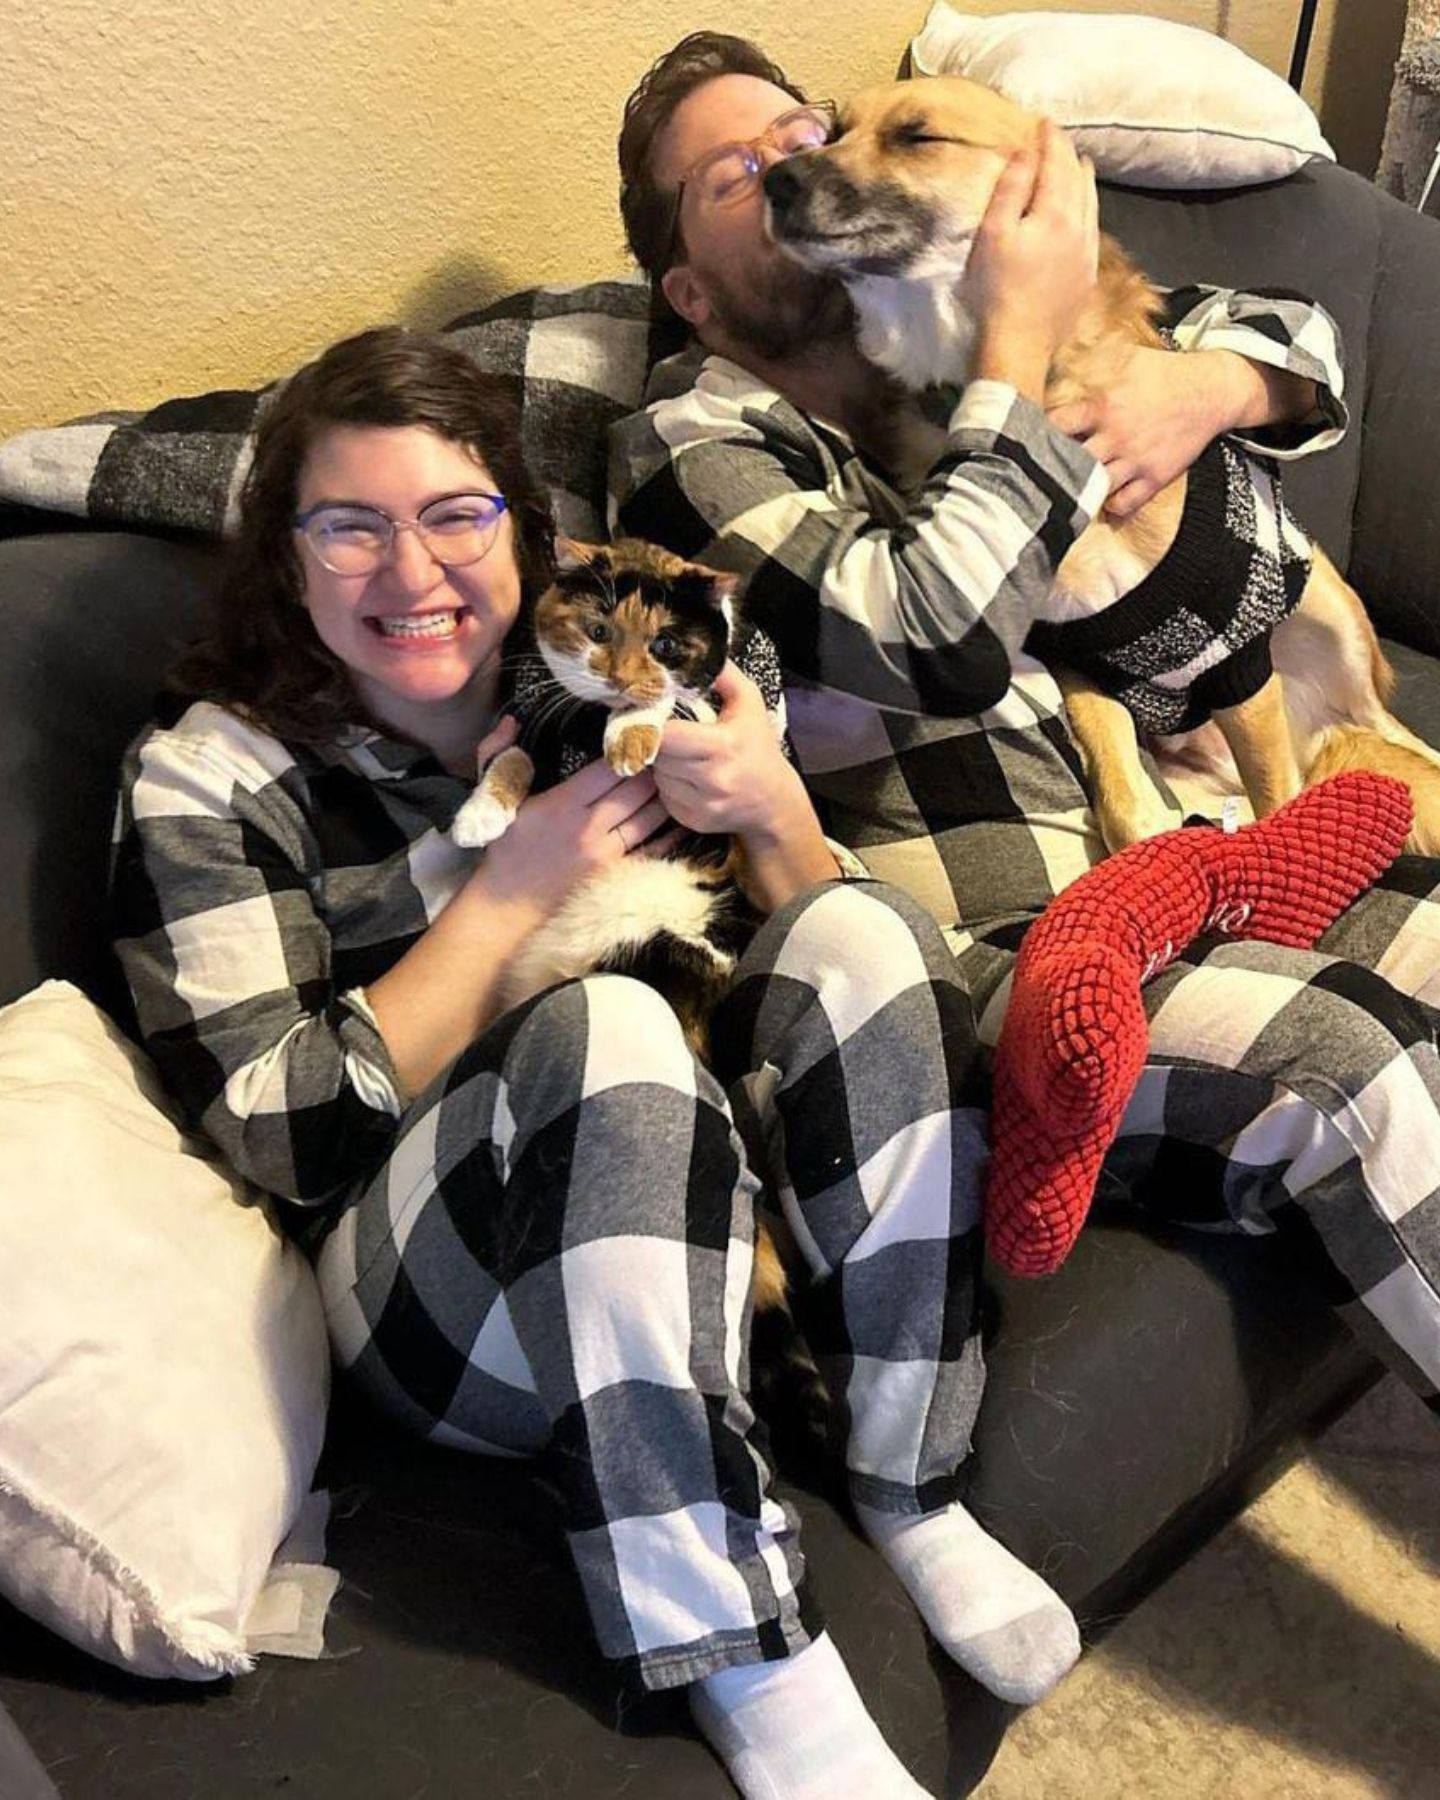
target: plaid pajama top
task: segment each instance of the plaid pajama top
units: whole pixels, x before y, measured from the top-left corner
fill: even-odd
[[[394,1066],[362,992],[415,942],[471,872],[477,853],[453,846],[447,828],[472,787],[419,747],[360,730],[335,748],[287,744],[217,705],[201,702],[139,734],[123,759],[112,868],[111,933],[134,1000],[141,1034],[168,1090],[241,1173],[272,1194],[319,1208],[373,1173],[390,1150],[403,1107]]]
[[[374,1174],[392,1148],[407,1102],[363,991],[414,944],[467,879],[483,851],[457,848],[448,831],[474,783],[449,773],[425,748],[358,728],[334,745],[291,745],[213,703],[173,709],[138,735],[123,758],[112,855],[111,935],[134,1002],[140,1034],[168,1090],[242,1175],[274,1194],[323,1212]],[[762,667],[772,650],[755,637],[749,666],[778,703],[780,682]],[[319,1219],[299,1233],[309,1242],[327,1222]]]
[[[1032,914],[1104,853],[1056,682],[1022,646],[1059,562],[1105,501],[1105,473],[1086,450],[1051,427],[1042,410],[1000,382],[972,381],[952,407],[946,449],[915,493],[901,494],[836,425],[808,416],[740,366],[694,347],[653,371],[649,405],[612,429],[610,478],[615,528],[747,577],[744,610],[777,643],[785,669],[790,737],[828,833],[856,850],[876,877],[895,882],[925,904],[960,950],[978,928]],[[1241,441],[1264,457],[1289,457],[1336,443],[1346,424],[1338,333],[1323,309],[1294,295],[1191,288],[1170,294],[1165,322],[1179,348],[1227,348],[1317,383],[1321,423],[1272,429]]]

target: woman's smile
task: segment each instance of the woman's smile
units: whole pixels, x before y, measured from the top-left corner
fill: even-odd
[[[456,608],[434,609],[423,612],[365,616],[364,623],[393,649],[404,651],[421,651],[452,643],[467,623],[473,621],[472,609],[463,605]]]

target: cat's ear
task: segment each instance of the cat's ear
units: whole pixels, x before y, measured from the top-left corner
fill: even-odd
[[[720,607],[729,617],[729,609],[741,585],[741,577],[734,572],[707,570],[710,597],[713,603]]]
[[[563,572],[590,567],[603,556],[604,546],[590,544],[557,533],[553,543],[553,549],[556,569]]]
[[[688,593],[697,599],[706,601],[728,614],[730,605],[741,583],[740,575],[727,571],[720,571],[698,563],[683,564],[678,579]]]
[[[734,626],[733,600],[741,585],[741,577],[734,572],[716,570],[700,565],[693,565],[703,584],[701,591],[707,601],[719,611],[728,629],[733,630]]]

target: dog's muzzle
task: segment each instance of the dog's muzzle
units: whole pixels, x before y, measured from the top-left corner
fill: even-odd
[[[881,187],[865,193],[818,153],[793,155],[773,165],[762,178],[770,233],[777,244],[808,267],[841,275],[863,272],[897,274],[927,246],[931,230],[930,212],[916,199],[897,188]]]

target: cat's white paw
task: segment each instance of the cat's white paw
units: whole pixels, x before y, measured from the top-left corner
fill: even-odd
[[[450,832],[452,841],[460,848],[485,848],[502,836],[514,820],[514,811],[488,792],[479,790],[464,803],[455,815]]]
[[[648,724],[629,724],[613,732],[607,727],[604,744],[604,759],[615,774],[622,776],[635,775],[651,765],[658,754],[662,732],[658,725]]]

